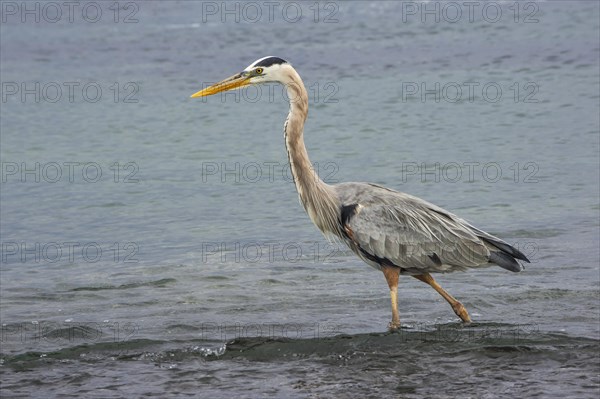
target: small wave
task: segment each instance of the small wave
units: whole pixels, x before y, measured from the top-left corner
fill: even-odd
[[[166,279],[155,280],[157,281],[142,282],[123,284],[116,286],[117,285],[95,286],[91,286],[77,287],[69,291],[89,291],[112,290],[119,290],[135,288],[144,287],[164,287],[169,284],[177,282],[177,280],[173,278],[164,278]]]
[[[49,362],[102,361],[170,361],[183,362],[199,358],[212,361],[224,361],[238,359],[263,362],[287,360],[291,361],[304,358],[323,359],[334,359],[377,356],[381,354],[391,357],[445,356],[451,353],[457,356],[498,356],[504,353],[538,353],[577,350],[594,357],[599,343],[596,339],[572,336],[565,333],[541,332],[536,326],[493,323],[474,323],[468,326],[457,323],[434,325],[424,329],[402,328],[399,332],[371,333],[349,335],[345,334],[301,339],[294,339],[283,337],[241,337],[223,342],[198,339],[172,340],[135,339],[77,345],[44,352],[32,351],[14,355],[0,354],[3,365],[16,370],[30,370],[36,367],[47,366]],[[73,335],[73,330],[57,329],[48,333],[53,336]],[[89,329],[80,333],[89,337],[101,332]]]

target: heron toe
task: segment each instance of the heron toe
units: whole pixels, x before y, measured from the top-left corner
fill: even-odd
[[[470,323],[471,319],[466,309],[460,302],[456,302],[456,303],[452,305],[452,307],[456,315],[461,318],[462,321],[466,323]]]

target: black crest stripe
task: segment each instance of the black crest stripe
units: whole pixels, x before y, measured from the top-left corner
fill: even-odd
[[[277,64],[281,64],[286,63],[288,62],[278,57],[268,57],[255,64],[254,67],[268,67]]]

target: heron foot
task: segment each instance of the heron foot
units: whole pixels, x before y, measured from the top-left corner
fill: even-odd
[[[396,331],[400,329],[400,321],[398,320],[396,321],[392,320],[388,325],[388,330],[392,332]]]
[[[452,303],[452,308],[455,313],[462,321],[466,323],[470,323],[471,319],[466,309],[460,302],[456,301],[453,305]]]

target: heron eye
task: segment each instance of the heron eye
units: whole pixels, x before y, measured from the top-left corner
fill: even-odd
[[[264,69],[262,68],[257,68],[255,71],[256,73],[260,75],[261,74],[263,73]]]

